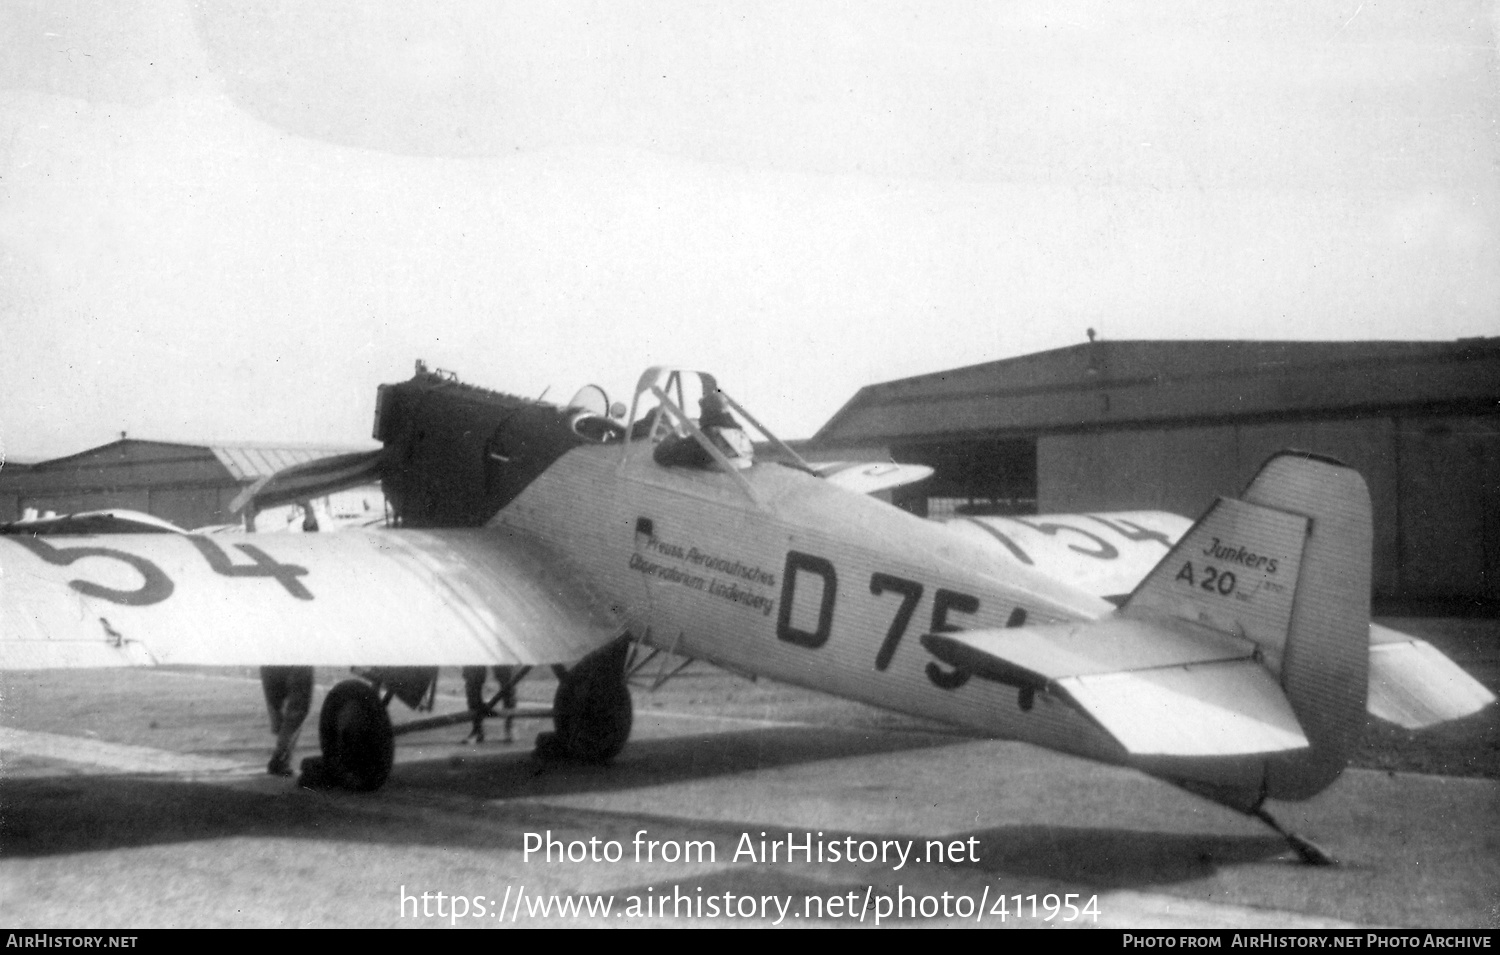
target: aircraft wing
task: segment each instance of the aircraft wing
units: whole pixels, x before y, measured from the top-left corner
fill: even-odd
[[[1064,700],[1109,732],[1124,749],[1136,755],[1218,756],[1261,754],[1307,747],[1309,742],[1275,678],[1254,657],[1254,643],[1185,620],[1113,618],[1096,622],[932,634],[922,637],[922,644],[944,662],[1029,693],[1046,692]]]
[[[1088,593],[1117,603],[1130,594],[1193,524],[1193,520],[1166,512],[1134,511],[1006,517],[998,516],[956,517],[943,522],[953,532],[985,543],[997,554],[1020,565],[1033,566]]]
[[[844,488],[863,494],[870,494],[914,483],[931,476],[935,469],[924,465],[902,464],[886,462],[810,462],[810,467],[821,477]]]
[[[386,666],[568,663],[619,635],[620,625],[589,588],[543,545],[498,529],[349,531],[337,534],[257,535],[234,539],[178,534],[132,534],[91,537],[0,536],[0,669],[18,669],[169,664]]]

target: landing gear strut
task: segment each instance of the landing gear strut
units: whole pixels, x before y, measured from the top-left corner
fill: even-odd
[[[566,759],[590,763],[606,762],[618,754],[629,738],[633,721],[633,707],[626,679],[626,661],[632,640],[626,635],[586,657],[561,676],[554,700],[555,732],[538,734],[536,754],[545,759]]]
[[[1295,851],[1304,863],[1309,865],[1324,866],[1336,865],[1337,861],[1323,849],[1312,842],[1284,828],[1275,820],[1261,802],[1251,813],[1282,836]]]

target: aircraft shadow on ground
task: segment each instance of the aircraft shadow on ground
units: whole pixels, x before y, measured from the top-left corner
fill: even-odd
[[[973,743],[973,738],[935,733],[795,727],[778,727],[633,740],[619,757],[605,765],[537,761],[526,750],[466,749],[454,758],[400,763],[391,781],[398,787],[436,788],[484,799],[528,798],[637,789],[833,760],[938,748]],[[454,770],[454,759],[462,760],[459,772]]]
[[[1100,888],[1121,888],[1188,881],[1205,877],[1221,866],[1263,862],[1289,855],[1286,841],[1275,835],[1234,836],[1213,834],[1169,833],[1117,829],[1018,825],[967,833],[979,840],[979,861],[974,867],[992,873],[1036,879],[1054,879],[1081,882]]]
[[[29,857],[238,836],[328,839],[476,847],[474,814],[453,812],[460,800],[475,812],[496,815],[502,823],[477,839],[498,838],[497,848],[521,848],[521,838],[503,804],[510,799],[621,791],[846,757],[955,745],[969,740],[936,734],[835,732],[792,727],[633,741],[620,758],[608,766],[536,761],[525,749],[484,748],[442,758],[399,762],[384,790],[375,795],[264,788],[271,780],[252,779],[249,786],[138,775],[77,774],[0,779],[0,856]],[[419,813],[412,807],[434,793],[442,799],[435,810]]]
[[[647,828],[652,839],[682,843],[690,839],[713,842],[720,872],[681,880],[708,891],[743,893],[804,891],[826,897],[864,891],[870,885],[894,891],[897,884],[917,893],[932,870],[967,870],[978,876],[1000,878],[1000,885],[1024,886],[1027,894],[1049,892],[1047,885],[1089,886],[1099,890],[1139,888],[1203,880],[1225,865],[1262,864],[1281,859],[1292,865],[1286,843],[1278,837],[1167,833],[1103,828],[1033,825],[1016,825],[969,831],[930,834],[931,841],[947,844],[972,839],[975,862],[927,863],[920,860],[930,838],[906,832],[815,830],[751,820],[731,823],[631,814],[630,826]],[[899,871],[892,860],[854,863],[839,860],[813,864],[828,877],[811,878],[788,874],[785,863],[743,864],[735,856],[749,833],[752,849],[763,833],[772,840],[791,837],[798,846],[853,842],[912,841],[911,858]],[[575,819],[586,832],[607,828],[601,820]],[[615,891],[620,899],[649,890],[648,886]],[[787,859],[784,844],[779,858]],[[628,854],[629,840],[622,840]]]
[[[534,804],[539,797],[623,791],[844,758],[938,748],[969,742],[961,738],[919,733],[866,733],[806,728],[773,728],[645,740],[633,743],[614,765],[602,766],[538,762],[521,752],[400,763],[384,794],[364,795],[278,790],[137,776],[77,775],[0,780],[0,854],[10,858],[41,857],[142,846],[227,838],[303,839],[517,851],[523,847],[523,829],[547,825],[569,840],[593,835],[624,840],[641,827],[657,839],[712,841],[720,862],[731,861],[743,832],[788,828],[758,819],[724,822],[671,815],[670,796],[650,815],[627,809],[561,810]],[[937,833],[945,839],[977,838],[979,862],[961,864],[986,874],[1079,882],[1107,889],[1200,879],[1220,865],[1264,861],[1285,854],[1285,844],[1276,837],[1176,834],[1112,829],[1018,825],[961,833]],[[911,834],[822,830],[824,839],[911,839]],[[860,885],[889,872],[889,866],[861,866]]]
[[[985,924],[997,925],[1001,894],[1024,896],[1024,915],[1009,898],[1004,909],[1008,921],[1034,927],[1073,922],[1086,925],[1092,920],[1074,911],[1071,921],[1060,907],[1062,893],[1075,893],[1069,900],[1081,909],[1092,892],[1169,885],[1210,877],[1219,865],[1259,863],[1284,854],[1285,845],[1277,838],[1202,836],[1063,827],[1013,826],[944,836],[944,841],[972,836],[979,840],[976,852],[981,862],[950,867],[975,870],[991,878]],[[730,911],[736,896],[789,900],[788,922],[845,926],[859,920],[868,923],[881,908],[879,904],[858,918],[869,888],[885,899],[885,924],[919,925],[943,917],[940,894],[961,891],[969,895],[968,913],[973,913],[982,893],[974,884],[931,878],[934,866],[912,863],[900,871],[878,864],[855,867],[826,864],[816,876],[774,865],[723,866],[716,871],[682,878],[674,884],[660,880],[615,889],[611,894],[616,909],[655,904],[657,915],[701,917],[708,897],[719,896],[719,912]],[[881,840],[881,834],[820,832],[823,839]],[[720,860],[732,859],[734,841],[726,836],[716,840]],[[1057,893],[1052,905],[1054,918],[1048,919],[1047,893]],[[799,845],[808,833],[793,830]],[[1042,917],[1029,907],[1035,899]],[[951,907],[943,921],[953,921]]]

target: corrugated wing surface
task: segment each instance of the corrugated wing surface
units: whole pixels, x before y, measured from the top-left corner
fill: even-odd
[[[235,539],[172,535],[0,539],[0,668],[33,668],[157,664],[242,665],[444,665],[569,663],[617,635],[618,623],[578,578],[543,545],[500,529],[432,531],[350,531],[327,535],[264,535]]]

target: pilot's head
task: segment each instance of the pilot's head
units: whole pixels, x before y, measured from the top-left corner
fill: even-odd
[[[716,391],[706,394],[700,401],[700,427],[739,427],[729,411],[727,403],[721,394]]]

